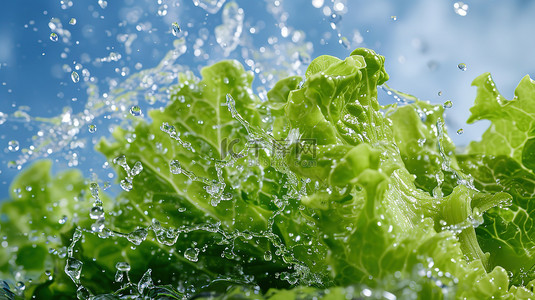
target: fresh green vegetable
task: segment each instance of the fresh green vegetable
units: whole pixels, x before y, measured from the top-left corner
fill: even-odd
[[[458,154],[443,125],[443,107],[419,101],[403,106],[381,107],[377,100],[377,87],[388,80],[383,57],[361,47],[344,60],[324,55],[311,62],[304,79],[294,76],[277,82],[264,103],[251,92],[252,76],[236,61],[223,61],[201,70],[202,80],[189,73],[181,74],[167,107],[149,112],[150,122],[136,119],[132,129],[116,128],[111,138],[100,141],[97,148],[114,168],[123,191],[115,195],[106,195],[97,181],[87,181],[76,170],[50,176],[50,161],[40,161],[23,171],[13,183],[11,199],[3,204],[0,222],[3,238],[0,250],[0,276],[12,284],[20,280],[26,287],[13,290],[27,298],[48,299],[181,299],[190,297],[232,299],[308,299],[313,297],[329,299],[373,298],[378,299],[521,299],[534,298],[535,230],[532,219],[535,175],[534,131],[535,86],[527,76],[519,85],[514,100],[508,101],[498,94],[488,73],[477,78],[478,94],[469,122],[487,118],[493,123],[480,142],[472,142],[466,154]],[[0,296],[14,297],[7,285]]]

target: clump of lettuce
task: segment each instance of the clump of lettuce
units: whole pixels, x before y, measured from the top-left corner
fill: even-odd
[[[533,213],[535,153],[534,121],[535,86],[528,76],[522,80],[512,101],[504,100],[487,73],[477,78],[478,94],[469,122],[487,118],[493,123],[480,142],[472,142],[466,154],[457,154],[443,124],[443,107],[419,101],[403,106],[380,107],[376,88],[388,80],[383,57],[362,47],[343,60],[329,56],[317,57],[309,66],[304,77],[289,77],[278,82],[269,93],[264,103],[251,91],[253,76],[235,61],[223,61],[202,69],[200,79],[189,73],[181,74],[167,107],[149,112],[150,122],[135,119],[133,128],[115,128],[111,138],[100,141],[97,148],[114,168],[123,191],[117,195],[106,195],[98,181],[89,181],[73,170],[50,176],[50,161],[39,161],[21,173],[11,186],[11,199],[1,206],[0,277],[7,280],[0,295],[9,298],[20,296],[41,299],[181,299],[185,298],[258,299],[347,299],[364,297],[378,299],[519,299],[533,297],[535,255]]]

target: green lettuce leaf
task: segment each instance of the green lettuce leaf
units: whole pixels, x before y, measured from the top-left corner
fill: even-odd
[[[484,251],[491,252],[490,261],[492,265],[498,265],[507,269],[511,278],[511,283],[525,285],[535,279],[535,225],[532,220],[535,215],[535,205],[533,201],[535,194],[535,176],[533,172],[533,148],[534,133],[533,124],[535,109],[535,85],[528,75],[523,78],[516,89],[513,100],[506,100],[498,91],[490,75],[486,72],[474,80],[473,85],[478,87],[475,105],[471,109],[472,114],[467,122],[485,119],[492,121],[489,129],[483,134],[481,141],[473,142],[469,145],[467,154],[459,156],[460,163],[465,171],[473,176],[475,187],[482,191],[494,193],[504,191],[512,196],[512,206],[505,208],[494,208],[484,215],[485,223],[477,229],[478,238]]]

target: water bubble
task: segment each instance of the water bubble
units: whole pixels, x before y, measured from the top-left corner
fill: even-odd
[[[70,25],[74,25],[78,22],[77,21],[75,18],[71,18],[69,22]]]
[[[119,271],[126,272],[130,271],[131,267],[128,262],[118,262],[116,265],[116,269]]]
[[[460,135],[464,133],[464,130],[461,128],[457,130],[457,134]]]
[[[148,234],[148,231],[144,228],[140,228],[138,229],[137,229],[127,235],[127,239],[132,243],[136,245],[139,245],[144,241]]]
[[[453,5],[455,13],[461,16],[465,16],[467,15],[468,7],[469,9],[468,4],[466,4],[462,2],[455,2]]]
[[[172,25],[172,33],[174,36],[178,36],[178,34],[179,34],[181,30],[179,24],[177,22],[173,22]]]
[[[51,33],[50,36],[50,40],[54,42],[57,42],[58,40],[58,35],[55,33]]]
[[[467,65],[464,63],[460,63],[459,62],[458,67],[461,71],[466,71],[467,69]]]
[[[142,111],[140,107],[137,105],[130,107],[130,114],[133,116],[140,116],[142,115]]]
[[[74,83],[78,83],[80,78],[78,73],[75,71],[74,70],[71,74],[71,78]]]
[[[189,248],[184,251],[184,257],[189,260],[193,262],[197,262],[198,260],[199,249],[197,248]]]
[[[14,152],[18,151],[20,147],[19,146],[19,142],[16,140],[12,140],[8,142],[8,150],[12,152]]]
[[[103,0],[98,0],[98,3],[101,8],[104,9],[107,7],[108,3],[107,1]]]
[[[451,108],[453,105],[452,101],[448,100],[444,102],[443,107],[446,108]]]
[[[93,124],[89,124],[91,125],[88,125],[88,130],[91,134],[92,133],[96,132],[97,128],[97,126]]]
[[[65,267],[65,272],[77,285],[79,282],[80,277],[83,264],[83,263],[77,259],[70,256],[67,260]]]

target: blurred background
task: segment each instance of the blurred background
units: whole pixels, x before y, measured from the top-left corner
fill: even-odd
[[[532,32],[535,27],[535,2],[526,0],[412,1],[378,0],[371,1],[337,0],[234,0],[84,0],[58,0],[50,1],[15,0],[4,1],[0,16],[0,199],[8,198],[10,181],[32,160],[47,157],[55,160],[56,169],[77,167],[89,177],[106,177],[113,183],[113,174],[101,169],[106,160],[92,149],[98,139],[107,136],[112,128],[136,113],[129,113],[130,105],[138,105],[142,112],[165,104],[167,87],[176,84],[176,72],[190,70],[198,74],[201,67],[223,59],[237,59],[256,74],[254,90],[262,98],[277,79],[290,75],[302,75],[311,59],[324,53],[344,58],[356,47],[368,47],[385,56],[390,87],[436,104],[451,100],[454,106],[447,110],[446,122],[450,135],[457,145],[462,146],[479,137],[489,124],[482,122],[469,126],[465,123],[475,96],[471,81],[483,72],[491,72],[504,97],[511,99],[517,84],[523,76],[535,74],[535,39]],[[380,91],[380,103],[385,104],[396,102],[392,97]],[[137,90],[135,95],[124,96],[127,89]],[[465,132],[461,135],[454,134],[461,127]]]

